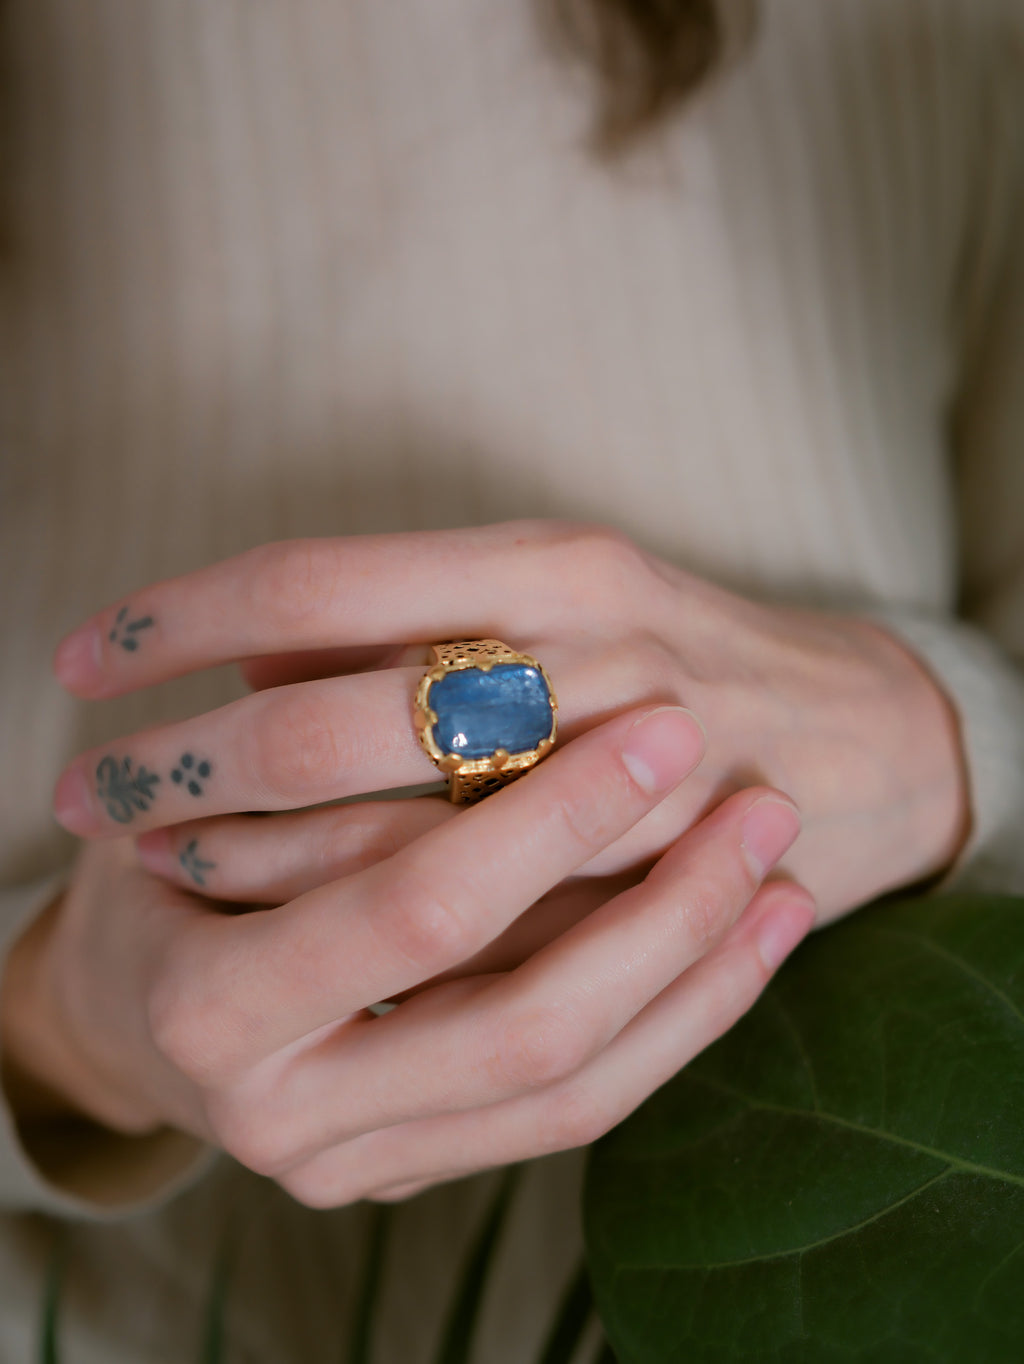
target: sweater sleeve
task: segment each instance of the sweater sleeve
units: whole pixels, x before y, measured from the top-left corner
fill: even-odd
[[[140,1137],[125,1137],[82,1119],[26,1121],[17,1113],[6,1090],[0,1090],[0,1208],[9,1211],[39,1211],[68,1216],[109,1219],[137,1212],[168,1199],[199,1176],[214,1157],[199,1141],[168,1128]],[[10,951],[23,932],[60,894],[65,878],[62,872],[0,892],[0,972],[5,972]]]
[[[932,671],[958,710],[969,776],[972,826],[967,844],[940,888],[1024,893],[1024,21],[1016,7],[1006,6],[992,47],[989,70],[984,72],[974,153],[978,170],[971,225],[955,307],[960,343],[960,383],[951,412],[950,431],[956,475],[960,538],[960,598],[958,618],[952,621],[899,610],[876,612],[873,616],[907,644]]]

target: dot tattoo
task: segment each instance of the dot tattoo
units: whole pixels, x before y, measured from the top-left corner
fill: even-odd
[[[147,616],[128,621],[129,607],[124,605],[118,612],[114,624],[108,635],[110,642],[119,644],[125,651],[133,652],[139,648],[139,633],[144,631],[154,626],[155,622],[153,616]]]
[[[197,852],[198,838],[193,838],[179,855],[179,862],[195,883],[201,887],[206,887],[205,873],[215,869],[217,865],[215,862],[201,859]]]
[[[98,798],[103,802],[110,817],[120,824],[131,823],[138,812],[147,813],[155,797],[154,790],[161,780],[159,775],[149,771],[143,764],[135,771],[130,756],[120,760],[109,754],[101,760],[96,770]]]
[[[190,794],[196,797],[204,794],[204,783],[211,776],[212,767],[209,761],[204,760],[197,762],[192,753],[184,753],[179,760],[179,765],[172,770],[171,778],[174,783],[180,785],[185,785]]]

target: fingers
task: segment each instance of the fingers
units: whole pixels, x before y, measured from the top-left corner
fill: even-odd
[[[594,1142],[621,1121],[683,1066],[723,1034],[751,1007],[776,969],[814,924],[814,904],[805,891],[788,883],[773,883],[760,891],[745,914],[723,941],[651,1001],[598,1056],[574,1073],[527,1095],[473,1110],[392,1125],[322,1151],[278,1176],[279,1182],[299,1200],[317,1208],[337,1206],[365,1197],[402,1197],[436,1182]]]
[[[724,803],[664,857],[646,881],[590,915],[510,975],[481,990],[469,981],[420,994],[389,1014],[311,1049],[282,1074],[276,1067],[264,1079],[262,1127],[269,1141],[279,1132],[277,1160],[292,1163],[359,1134],[415,1118],[488,1106],[568,1078],[601,1052],[644,1007],[721,940],[751,900],[766,873],[790,847],[800,828],[795,807],[774,793],[746,791]],[[249,1099],[262,1083],[258,1076],[249,1089]]]
[[[366,802],[266,817],[236,816],[190,822],[168,829],[155,829],[136,839],[136,853],[147,870],[182,888],[197,891],[212,899],[249,905],[281,905],[319,887],[368,868],[459,814],[459,809],[442,798],[426,797],[390,802]],[[610,877],[575,876],[526,910],[499,936],[466,961],[417,988],[448,978],[503,972],[511,970],[635,880],[634,873]]]
[[[391,802],[366,802],[266,817],[236,816],[191,822],[146,833],[136,840],[136,853],[147,870],[183,888],[198,891],[208,898],[250,905],[283,904],[325,884],[359,872],[388,857],[417,838],[455,817],[460,811],[442,798],[425,797]],[[525,911],[505,931],[462,964],[423,985],[447,978],[509,971],[634,881],[633,873],[616,877],[574,877]]]
[[[167,964],[154,1007],[167,1047],[197,1073],[230,1074],[371,1003],[392,997],[469,958],[502,933],[525,910],[640,819],[697,764],[703,752],[703,731],[691,715],[676,708],[621,717],[584,735],[517,782],[362,873],[307,894],[281,908],[232,918],[209,916],[196,932],[183,935]],[[231,1026],[212,1035],[207,1020],[228,1014]]]
[[[333,676],[373,669],[381,669],[419,662],[419,658],[403,657],[408,651],[399,645],[367,648],[334,648],[254,657],[240,661],[240,670],[248,686],[255,691]],[[424,655],[423,666],[428,661]]]
[[[109,837],[208,816],[243,811],[288,809],[375,791],[428,782],[439,775],[420,747],[411,720],[411,702],[421,670],[403,669],[329,679],[278,688],[245,698],[185,722],[148,730],[78,756],[62,774],[55,791],[55,815],[64,826],[81,837]]]
[[[187,889],[198,889],[211,898],[244,903],[281,905],[325,884],[355,874],[387,858],[422,835],[440,826],[457,813],[457,809],[444,799],[424,798],[385,802],[366,802],[277,815],[267,818],[242,815],[194,821],[145,833],[136,842],[137,853],[148,870]]]
[[[494,635],[514,641],[533,636],[548,622],[572,613],[576,585],[585,578],[589,594],[608,599],[623,578],[626,554],[640,562],[639,551],[627,550],[613,533],[531,521],[467,530],[290,541],[267,545],[193,573],[151,586],[102,612],[61,643],[54,660],[61,683],[82,697],[112,696],[214,664],[258,655]]]
[[[422,750],[412,720],[412,702],[424,669],[418,664],[270,688],[200,716],[119,739],[75,757],[59,779],[55,793],[55,816],[63,826],[82,838],[117,836],[229,813],[294,809],[364,794],[438,781],[438,772]],[[555,649],[546,652],[559,700],[561,741],[604,716],[663,699],[656,684],[638,677],[633,666],[580,650]]]

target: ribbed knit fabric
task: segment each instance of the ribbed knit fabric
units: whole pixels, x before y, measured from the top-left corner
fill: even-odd
[[[92,707],[75,704],[48,680],[51,648],[64,630],[134,588],[278,537],[473,524],[519,516],[589,518],[618,525],[660,555],[752,595],[873,612],[921,654],[960,708],[971,769],[975,830],[954,883],[1024,890],[1024,458],[1024,18],[1013,0],[764,0],[757,38],[736,68],[618,166],[600,166],[582,147],[592,90],[583,72],[551,57],[527,0],[6,0],[0,11],[0,398],[0,691],[2,934],[8,941],[48,899],[73,849],[49,818],[52,780],[72,753],[143,725],[207,709],[240,692],[230,669]],[[248,1230],[231,1306],[232,1361],[337,1360],[365,1244],[367,1208],[316,1216],[224,1163],[182,1197],[123,1224],[79,1227],[66,1321],[74,1364],[191,1359],[213,1254],[229,1208]],[[476,1358],[494,1364],[528,1361],[575,1254],[575,1157],[533,1168],[506,1247],[501,1291],[489,1303]],[[487,1181],[471,1181],[400,1208],[386,1276],[377,1364],[419,1364],[434,1341],[457,1257],[487,1197]],[[88,1211],[172,1188],[165,1158],[146,1181],[117,1186],[121,1164],[68,1151],[56,1186],[41,1177],[8,1128],[0,1140],[0,1196],[10,1208]],[[47,1242],[36,1219],[11,1212],[0,1236],[0,1358],[29,1359]]]

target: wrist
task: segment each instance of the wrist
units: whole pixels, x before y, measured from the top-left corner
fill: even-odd
[[[912,869],[905,884],[936,879],[950,870],[965,847],[971,831],[970,787],[967,760],[958,713],[953,701],[925,662],[899,638],[874,622],[862,618],[852,622],[873,651],[885,681],[885,690],[891,704],[890,730],[905,778],[907,862]]]
[[[129,1136],[151,1131],[161,1124],[140,1115],[107,1086],[82,1051],[61,1005],[61,992],[53,979],[51,946],[65,898],[61,894],[34,920],[10,948],[0,988],[0,1035],[3,1039],[2,1085],[16,1121],[22,1126],[76,1118]]]
[[[804,830],[784,868],[815,895],[821,923],[886,894],[933,882],[952,867],[966,843],[970,826],[967,770],[957,712],[941,685],[916,655],[872,620],[806,608],[770,607],[752,615],[753,627],[741,663],[742,693],[730,701],[728,719],[737,734],[722,756],[751,768],[749,735],[758,736],[752,768],[770,784],[787,793],[802,811]],[[717,733],[713,694],[706,705],[710,731]],[[693,707],[704,716],[699,697]]]
[[[58,896],[12,944],[6,962],[0,993],[0,1033],[3,1039],[2,1070],[3,1087],[18,1122],[68,1115],[73,1109],[49,1076],[45,1057],[57,1050],[49,1040],[51,1029],[44,1002],[40,967],[42,950],[61,902]]]

